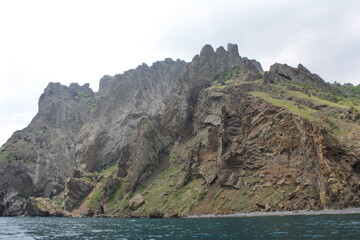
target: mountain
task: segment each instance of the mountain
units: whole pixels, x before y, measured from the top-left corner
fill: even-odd
[[[360,205],[360,111],[359,86],[332,84],[327,83],[300,64],[295,68],[282,64],[273,64],[266,73],[258,62],[239,55],[237,45],[228,44],[227,50],[220,46],[216,51],[208,44],[189,63],[168,59],[154,63],[151,67],[144,64],[136,68],[114,76],[104,76],[100,81],[99,91],[95,94],[87,84],[80,86],[74,83],[67,87],[57,83],[50,83],[39,100],[39,111],[27,128],[16,132],[0,149],[0,215],[57,216],[174,217],[196,214],[309,209],[314,210],[334,208],[356,207]]]

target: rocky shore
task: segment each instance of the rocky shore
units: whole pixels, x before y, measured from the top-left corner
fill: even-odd
[[[257,217],[278,216],[282,216],[313,215],[339,215],[356,214],[360,214],[360,208],[348,208],[346,209],[321,210],[316,211],[310,210],[289,211],[285,211],[263,212],[252,212],[244,213],[222,214],[215,214],[195,215],[191,215],[185,217],[187,218],[218,218],[239,217]]]

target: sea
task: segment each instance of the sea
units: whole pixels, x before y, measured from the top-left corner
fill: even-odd
[[[250,239],[336,239],[342,240],[347,239],[355,240],[360,238],[360,214],[354,214],[350,215],[330,215],[308,216],[277,216],[255,217],[221,218],[207,218],[199,219],[193,218],[171,219],[123,219],[119,218],[115,219],[105,218],[56,218],[50,217],[46,218],[36,217],[0,217],[0,239],[4,240],[25,239],[23,240],[42,239],[67,239],[71,240],[82,239],[117,239],[121,240],[140,239],[232,239],[239,239],[243,240]]]

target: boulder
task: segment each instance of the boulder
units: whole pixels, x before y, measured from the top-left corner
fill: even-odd
[[[60,205],[59,205],[53,200],[46,198],[38,198],[30,197],[28,200],[26,207],[26,211],[25,215],[28,216],[43,216],[43,217],[47,216],[60,217],[66,217],[71,216],[71,214],[63,210],[62,209]]]
[[[27,199],[23,197],[19,196],[15,196],[15,197],[10,200],[12,201],[7,202],[6,207],[6,208],[3,215],[6,216],[20,216],[25,214],[26,205],[27,203]]]
[[[151,218],[161,218],[165,215],[164,214],[158,211],[154,211],[154,212],[149,213],[148,217]]]
[[[171,210],[167,212],[166,212],[163,217],[166,218],[179,218],[180,217],[178,212],[176,212]]]
[[[141,194],[139,194],[135,196],[129,201],[128,207],[132,210],[135,210],[141,207],[145,202],[145,200]]]

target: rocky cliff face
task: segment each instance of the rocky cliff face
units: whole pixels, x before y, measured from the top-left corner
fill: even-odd
[[[137,127],[142,119],[148,116],[161,115],[180,83],[180,76],[186,64],[184,61],[174,61],[169,58],[164,61],[155,63],[149,68],[145,63],[134,70],[129,70],[123,74],[112,77],[106,76],[100,81],[100,89],[96,96],[98,102],[98,106],[95,110],[91,118],[82,128],[79,134],[76,149],[76,157],[77,165],[81,168],[90,171],[96,171],[107,164],[117,162],[122,147],[134,140],[137,133]]]
[[[236,45],[229,44],[226,51],[222,46],[216,50],[207,44],[189,63],[167,59],[149,66],[144,64],[135,69],[113,77],[105,76],[101,79],[99,92],[95,94],[86,86],[50,84],[39,100],[39,112],[27,128],[14,134],[1,149],[0,162],[0,183],[2,187],[0,211],[7,215],[55,215],[92,216],[96,215],[170,217],[196,213],[230,213],[234,212],[336,208],[360,206],[359,182],[360,174],[360,135],[358,98],[345,98],[347,91],[327,83],[301,65],[295,68],[275,63],[265,74],[259,63],[240,56]],[[26,196],[51,197],[55,199],[31,198],[26,200]]]
[[[15,132],[12,136],[1,148],[0,176],[0,184],[3,195],[4,202],[9,201],[13,197],[19,194],[26,196],[40,196],[49,197],[59,194],[64,190],[66,179],[71,169],[75,167],[75,155],[76,137],[84,122],[88,121],[91,113],[96,104],[93,93],[88,84],[81,86],[72,83],[69,87],[63,86],[58,83],[50,83],[41,96],[39,102],[39,111],[27,128],[20,131]]]

